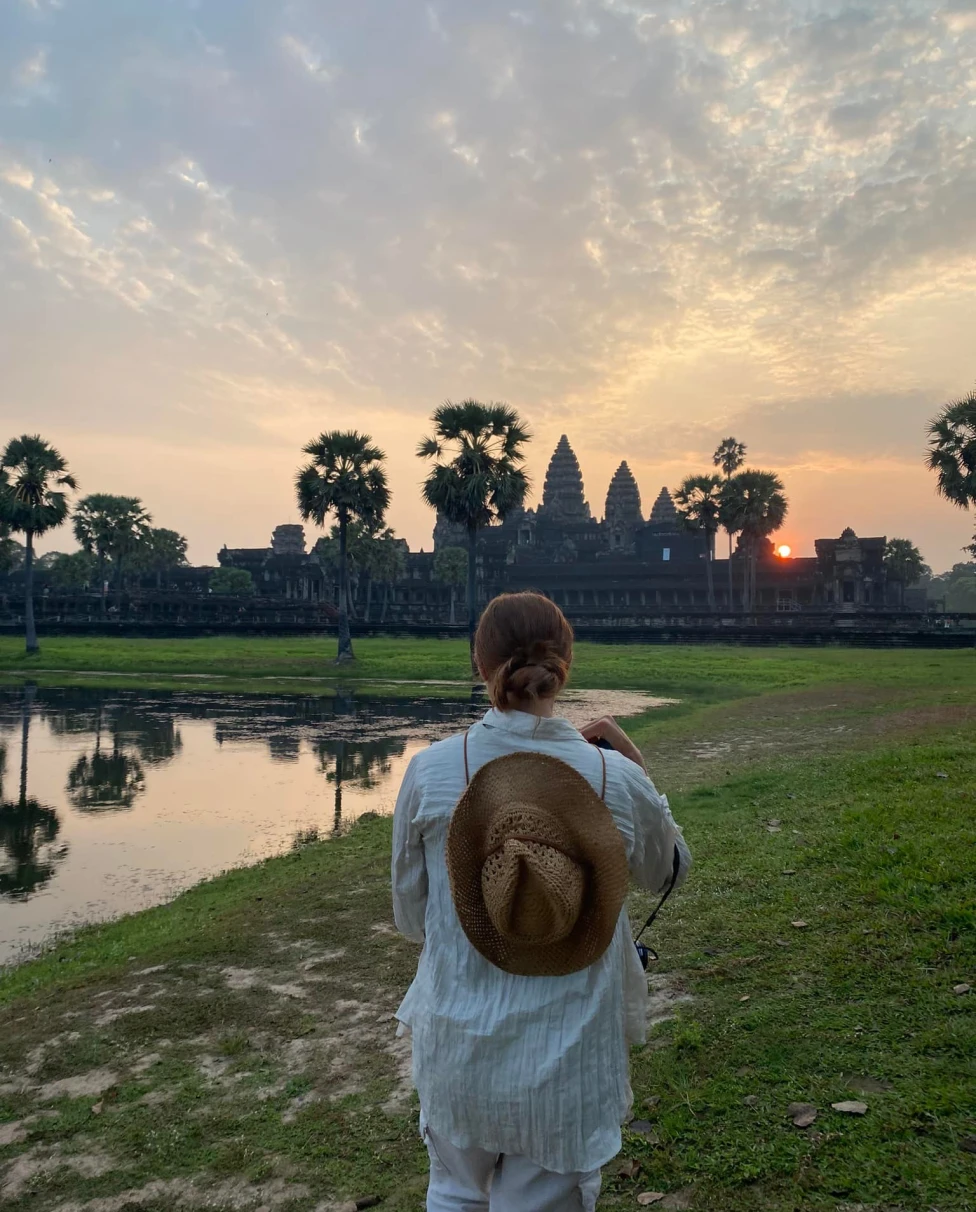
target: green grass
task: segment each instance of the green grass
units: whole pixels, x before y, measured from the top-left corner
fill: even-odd
[[[327,637],[268,638],[223,636],[181,640],[43,637],[41,654],[28,659],[18,638],[0,637],[0,671],[16,674],[97,672],[136,675],[207,675],[244,681],[255,678],[311,678],[331,681],[470,680],[466,641],[368,637],[355,641],[357,660],[350,665],[334,665],[335,641]],[[582,687],[645,689],[662,695],[681,694],[709,700],[831,683],[892,687],[972,684],[976,679],[976,650],[873,650],[830,648],[712,646],[600,645],[580,642],[575,651],[573,682]]]
[[[664,969],[692,999],[633,1058],[636,1111],[652,1122],[654,1138],[627,1132],[624,1152],[644,1167],[638,1180],[608,1178],[603,1207],[631,1207],[639,1190],[695,1191],[693,1208],[726,1212],[865,1206],[962,1210],[974,1207],[976,1160],[959,1142],[976,1131],[976,997],[951,992],[976,974],[976,754],[970,734],[886,747],[868,755],[780,765],[682,794],[674,805],[697,857],[693,878],[669,908],[655,937]],[[381,1193],[390,1209],[420,1208],[424,1163],[408,1107],[390,1116],[378,1110],[392,1079],[376,1047],[357,1059],[360,1089],[331,1103],[312,1101],[287,1124],[281,1118],[291,1104],[334,1080],[326,1063],[288,1076],[279,1041],[322,1038],[335,1028],[319,1004],[273,997],[266,987],[232,990],[218,977],[224,970],[267,970],[294,939],[307,950],[348,948],[335,990],[347,1008],[368,1000],[388,1014],[413,971],[414,949],[372,926],[388,921],[388,820],[359,825],[349,836],[204,883],[168,906],[81,932],[47,956],[11,971],[0,985],[0,1062],[9,1074],[44,1040],[71,1027],[81,1037],[49,1051],[34,1081],[49,1081],[107,1066],[120,1072],[95,1118],[95,1097],[54,1100],[59,1118],[35,1123],[27,1141],[0,1151],[0,1160],[35,1146],[105,1154],[118,1168],[88,1179],[62,1169],[7,1204],[15,1212],[53,1207],[59,1197],[90,1198],[182,1176],[304,1183],[317,1198]],[[125,1004],[124,989],[154,979],[166,986],[155,1007],[98,1027],[91,1015],[106,1005]],[[805,1132],[792,1127],[785,1110],[793,1100],[816,1104],[819,1120]],[[870,1107],[863,1119],[839,1115],[830,1103],[860,1097]],[[25,1098],[0,1098],[0,1123],[24,1117]],[[217,1056],[224,1086],[200,1074],[200,1053]],[[125,1075],[125,1068],[153,1051],[163,1058],[143,1075]],[[889,1088],[864,1095],[850,1079],[871,1078]],[[169,1101],[149,1108],[139,1101],[151,1090],[169,1091]],[[155,979],[132,974],[160,963],[167,967]]]
[[[785,1212],[846,1209],[963,1212],[976,1209],[976,1156],[960,1147],[976,1130],[976,994],[953,994],[954,984],[976,984],[976,673],[973,653],[647,648],[603,649],[582,645],[575,673],[578,685],[636,686],[684,698],[678,710],[651,713],[631,724],[691,843],[697,866],[654,930],[662,979],[689,998],[633,1057],[636,1109],[651,1133],[625,1133],[624,1156],[641,1162],[640,1177],[621,1180],[610,1166],[601,1208],[632,1208],[640,1191],[659,1190],[698,1212]],[[416,950],[389,932],[389,821],[374,819],[345,836],[203,883],[171,904],[72,935],[49,953],[0,976],[0,1125],[21,1124],[12,1143],[0,1146],[0,1201],[13,1212],[34,1212],[138,1190],[138,1207],[154,1212],[174,1207],[186,1182],[208,1191],[215,1207],[270,1204],[290,1189],[298,1209],[377,1193],[391,1212],[422,1208],[425,1161],[409,1096],[382,1110],[402,1081],[389,1018],[414,970]],[[439,660],[463,677],[464,654],[401,642],[394,660],[400,677]],[[39,1085],[110,1069],[102,1093],[67,1092],[42,1102]],[[266,641],[261,660],[308,659],[308,641]],[[808,1130],[795,1129],[785,1111],[793,1101],[816,1104],[819,1118]],[[48,1166],[11,1192],[2,1187],[17,1159],[22,1167]],[[830,1104],[853,1097],[869,1104],[862,1118],[840,1115]],[[192,641],[175,647],[205,653],[224,641]]]
[[[976,1130],[976,995],[954,995],[952,987],[976,978],[976,749],[971,732],[954,731],[939,741],[909,743],[859,757],[781,764],[677,797],[675,813],[685,824],[698,863],[694,877],[675,904],[659,937],[665,961],[694,999],[635,1061],[637,1101],[659,1095],[660,1105],[642,1110],[655,1124],[657,1146],[630,1136],[627,1149],[645,1165],[644,1186],[660,1190],[693,1185],[699,1190],[695,1208],[745,1209],[834,1207],[842,1200],[873,1207],[964,1209],[976,1206],[976,1158],[960,1149],[960,1140]],[[805,1132],[792,1127],[785,1108],[793,1101],[815,1103],[819,1120]],[[830,1104],[860,1098],[870,1107],[863,1119],[838,1114]],[[858,1080],[868,1077],[891,1087],[883,1092],[859,1093]]]

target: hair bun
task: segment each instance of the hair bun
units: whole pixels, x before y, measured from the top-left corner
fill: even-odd
[[[515,706],[521,701],[554,697],[564,685],[568,677],[569,664],[551,641],[540,640],[516,649],[508,660],[500,665],[491,679],[491,698],[497,706]]]
[[[554,697],[566,683],[572,658],[573,632],[560,608],[541,594],[525,592],[498,596],[490,602],[482,616],[475,640],[475,656],[478,666],[485,678],[493,705],[501,710],[516,708],[522,703]]]

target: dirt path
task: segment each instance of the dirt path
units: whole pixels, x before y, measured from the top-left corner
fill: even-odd
[[[785,763],[847,751],[854,747],[936,730],[941,726],[976,720],[975,696],[952,691],[910,692],[842,686],[817,687],[742,700],[697,712],[689,721],[679,720],[660,729],[651,718],[636,734],[653,777],[660,787],[672,794],[748,771],[752,767],[780,759]]]

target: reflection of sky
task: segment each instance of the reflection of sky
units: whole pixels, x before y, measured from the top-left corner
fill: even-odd
[[[704,463],[718,438],[735,431],[759,462],[782,469],[795,506],[784,539],[804,555],[816,533],[907,533],[937,566],[951,563],[968,534],[964,516],[937,502],[919,459],[924,420],[943,398],[969,387],[976,269],[976,120],[971,86],[976,37],[973,0],[808,0],[745,5],[717,0],[429,3],[423,0],[264,4],[254,0],[124,5],[95,0],[9,0],[0,14],[0,329],[5,339],[0,408],[12,428],[40,427],[63,447],[86,489],[141,493],[159,521],[188,533],[194,560],[211,560],[219,544],[256,545],[292,514],[291,479],[298,447],[324,425],[351,423],[374,433],[390,449],[394,522],[415,546],[429,541],[430,518],[418,499],[415,445],[431,406],[449,395],[507,399],[524,410],[538,435],[530,466],[537,483],[560,431],[574,439],[596,510],[618,459],[630,459],[646,498]]]
[[[312,742],[299,740],[288,762],[271,761],[267,745],[244,741],[215,744],[213,724],[208,721],[180,721],[184,747],[174,761],[145,769],[145,788],[129,810],[81,812],[71,807],[65,792],[70,770],[80,754],[91,750],[91,736],[53,736],[45,722],[35,718],[31,726],[29,788],[32,797],[57,809],[62,823],[58,841],[69,849],[50,884],[26,903],[0,903],[0,962],[26,942],[45,937],[55,923],[64,925],[116,915],[155,903],[210,874],[287,849],[297,832],[314,828],[326,836],[334,825],[335,785],[324,772]],[[413,741],[388,759],[389,773],[370,791],[347,781],[342,787],[342,818],[347,824],[365,811],[390,812],[407,761],[425,742]],[[7,730],[9,795],[17,790],[9,771],[19,756],[19,730]]]

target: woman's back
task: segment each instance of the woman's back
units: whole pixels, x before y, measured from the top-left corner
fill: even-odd
[[[610,945],[592,965],[564,976],[518,976],[493,965],[468,941],[453,903],[444,850],[453,811],[466,785],[463,735],[432,745],[411,762],[397,803],[394,844],[394,909],[399,930],[425,945],[416,978],[397,1015],[413,1033],[415,1081],[431,1128],[453,1144],[524,1155],[547,1169],[558,1171],[595,1169],[620,1147],[619,1125],[631,1102],[626,1059],[628,1045],[643,1039],[647,984],[631,938],[626,912],[621,912]],[[605,801],[621,835],[631,872],[640,883],[656,892],[671,878],[674,847],[683,843],[665,802],[639,767],[615,752],[600,753],[565,719],[493,709],[467,735],[469,775],[494,759],[514,752],[546,754],[573,767]]]

